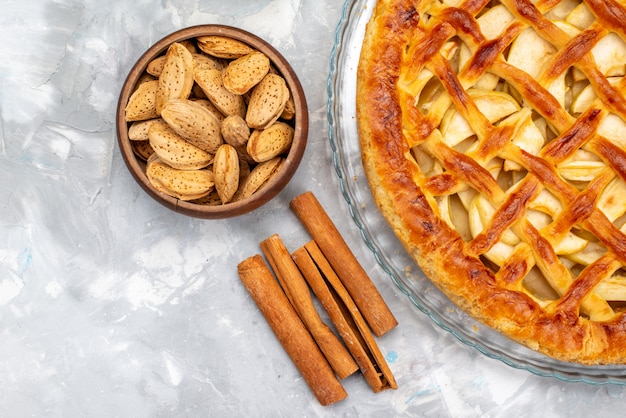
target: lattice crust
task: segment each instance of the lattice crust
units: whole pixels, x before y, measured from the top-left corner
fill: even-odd
[[[463,309],[514,339],[558,359],[590,364],[626,362],[626,9],[622,1],[574,0],[428,1],[379,0],[366,32],[357,79],[357,113],[364,166],[377,205],[427,276]]]

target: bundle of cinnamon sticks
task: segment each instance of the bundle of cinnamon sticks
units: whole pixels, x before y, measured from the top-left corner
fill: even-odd
[[[277,233],[259,243],[269,267],[259,253],[238,264],[239,277],[266,319],[283,347],[320,403],[326,406],[346,398],[347,394],[340,381],[359,370],[374,392],[397,387],[394,377],[374,338],[380,337],[397,325],[397,321],[380,294],[313,193],[305,192],[292,200],[290,206],[313,239],[291,254]],[[322,320],[316,309],[311,290],[330,318],[336,333]]]

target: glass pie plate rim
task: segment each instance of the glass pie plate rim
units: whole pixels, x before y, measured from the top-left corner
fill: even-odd
[[[438,326],[452,335],[462,343],[477,350],[485,356],[499,361],[513,368],[524,370],[539,376],[555,378],[567,382],[582,382],[593,385],[611,384],[626,385],[626,365],[589,366],[559,361],[527,348],[478,322],[454,305],[426,279],[417,265],[413,262],[386,223],[373,202],[361,164],[355,113],[356,68],[366,25],[377,0],[345,0],[336,30],[330,56],[330,66],[327,84],[328,101],[326,108],[329,141],[331,146],[332,161],[342,194],[351,216],[367,246],[380,266],[403,294],[407,296],[416,307]]]

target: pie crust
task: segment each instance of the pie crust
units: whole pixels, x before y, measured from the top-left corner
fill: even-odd
[[[626,362],[626,60],[626,5],[615,0],[537,0],[468,1],[442,0],[379,0],[366,29],[357,74],[357,118],[363,165],[376,204],[410,255],[415,259],[426,276],[457,305],[482,322],[526,346],[560,360],[585,364],[622,364]]]

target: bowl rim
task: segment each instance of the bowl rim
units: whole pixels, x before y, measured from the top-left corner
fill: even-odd
[[[180,29],[165,36],[156,42],[143,53],[130,70],[122,86],[116,110],[116,124],[117,140],[124,162],[134,179],[148,195],[163,205],[176,212],[189,216],[206,219],[217,219],[233,217],[253,211],[273,198],[287,185],[299,166],[305,151],[309,129],[308,107],[303,88],[295,71],[283,55],[271,44],[258,36],[240,28],[219,24],[201,24]],[[150,183],[145,172],[145,163],[140,161],[134,154],[128,134],[129,123],[125,119],[124,110],[134,87],[152,59],[164,53],[171,43],[202,36],[214,36],[212,35],[224,36],[243,42],[266,54],[274,66],[284,78],[290,90],[298,113],[294,125],[294,140],[281,168],[259,191],[244,199],[223,205],[202,205],[180,200],[157,190]]]

